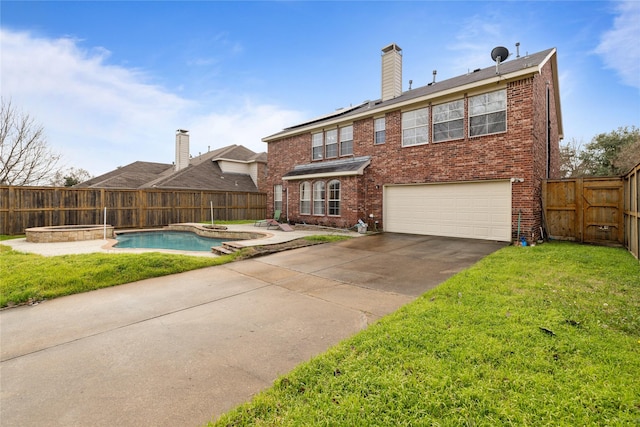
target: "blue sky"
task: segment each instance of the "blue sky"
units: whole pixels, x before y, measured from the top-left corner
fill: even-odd
[[[460,1],[327,1],[323,2],[289,1],[179,1],[83,1],[2,1],[0,13],[0,94],[43,125],[50,147],[63,154],[64,165],[86,169],[95,176],[138,160],[171,163],[174,159],[175,129],[190,129],[192,154],[239,143],[255,151],[268,150],[261,138],[304,120],[344,107],[380,97],[380,49],[393,41],[403,49],[403,90],[412,79],[414,88],[429,83],[436,68],[438,81],[493,65],[489,52],[500,44],[515,53],[515,42],[520,42],[520,55],[557,47],[565,142],[575,139],[586,144],[597,134],[625,126],[640,126],[640,1],[506,1],[502,2]]]

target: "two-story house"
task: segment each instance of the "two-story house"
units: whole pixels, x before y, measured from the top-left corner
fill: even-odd
[[[543,179],[559,178],[559,141],[563,136],[558,80],[556,48],[509,59],[496,58],[496,65],[442,81],[433,81],[424,86],[402,91],[402,50],[395,43],[382,48],[382,98],[339,110],[318,118],[292,126],[262,140],[268,144],[268,174],[265,183],[270,210],[280,210],[288,221],[351,228],[360,218],[372,228],[393,232],[510,241],[519,234],[528,240],[540,238],[543,222],[541,191]]]

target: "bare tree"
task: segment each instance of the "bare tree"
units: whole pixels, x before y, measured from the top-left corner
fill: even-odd
[[[71,167],[67,169],[61,169],[55,173],[53,178],[50,183],[52,186],[61,187],[71,187],[85,181],[86,181],[94,177],[87,171],[87,170],[80,168]]]
[[[0,184],[5,185],[25,186],[32,185],[45,185],[50,182],[56,171],[61,155],[54,152],[48,147],[42,126],[38,124],[28,115],[15,109],[11,102],[0,97]]]
[[[582,142],[573,138],[560,146],[560,170],[563,178],[576,177],[583,176],[585,173],[585,166],[580,156],[582,152]]]

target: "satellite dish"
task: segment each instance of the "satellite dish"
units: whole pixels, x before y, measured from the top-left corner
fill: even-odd
[[[499,46],[494,48],[491,52],[491,58],[496,62],[502,62],[506,60],[509,55],[509,50],[505,47]]]

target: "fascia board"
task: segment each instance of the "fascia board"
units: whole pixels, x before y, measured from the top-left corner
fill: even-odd
[[[282,180],[287,181],[307,179],[323,178],[334,177],[347,176],[364,175],[363,168],[361,170],[353,171],[336,172],[308,174],[306,175],[299,175],[288,177],[283,177]]]

